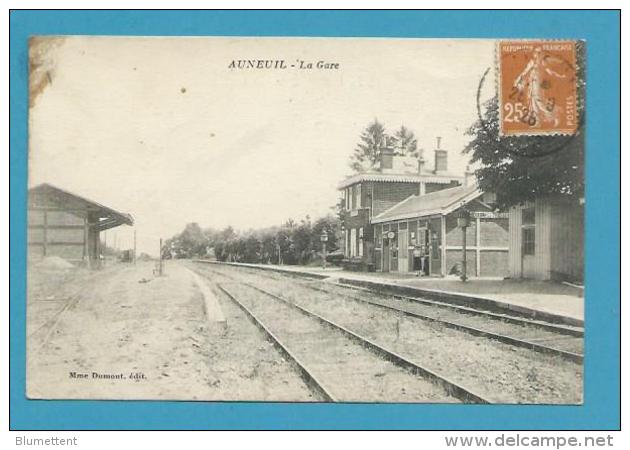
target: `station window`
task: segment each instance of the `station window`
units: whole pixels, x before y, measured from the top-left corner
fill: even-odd
[[[522,251],[523,255],[535,255],[535,208],[533,207],[522,209]]]

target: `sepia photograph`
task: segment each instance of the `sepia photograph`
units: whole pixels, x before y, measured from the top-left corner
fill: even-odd
[[[28,399],[245,402],[441,403],[579,405],[584,404],[585,134],[586,40],[262,37],[34,35],[28,41],[28,187],[26,361],[26,395]]]

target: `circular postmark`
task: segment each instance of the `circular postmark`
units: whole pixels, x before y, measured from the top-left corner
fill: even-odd
[[[515,156],[533,158],[543,157],[561,151],[571,144],[581,132],[584,124],[584,113],[579,114],[579,118],[576,131],[569,135],[515,135],[501,136],[497,126],[497,131],[493,131],[489,125],[487,120],[483,118],[481,103],[481,94],[487,77],[491,69],[489,66],[485,71],[481,77],[478,86],[476,96],[476,106],[477,114],[480,126],[483,129],[491,136],[496,133],[499,147],[509,154]],[[514,143],[521,139],[527,139],[531,141],[527,148],[518,148],[518,146],[512,146],[501,143],[501,140],[508,140]],[[523,116],[525,121],[531,121],[531,117]],[[500,114],[497,114],[497,120],[500,120]]]

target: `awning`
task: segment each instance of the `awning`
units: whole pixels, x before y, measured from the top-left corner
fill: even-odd
[[[88,214],[97,218],[98,222],[94,225],[98,231],[102,231],[122,225],[133,225],[134,221],[130,214],[120,212],[99,203],[69,192],[54,186],[47,183],[44,183],[29,189],[29,209],[49,209],[52,207],[78,215],[87,218]]]

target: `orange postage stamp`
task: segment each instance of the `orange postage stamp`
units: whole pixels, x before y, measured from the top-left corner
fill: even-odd
[[[577,94],[576,65],[576,42],[572,41],[513,40],[498,42],[498,77],[500,133],[505,136],[534,135],[574,134],[578,127],[576,98]]]

